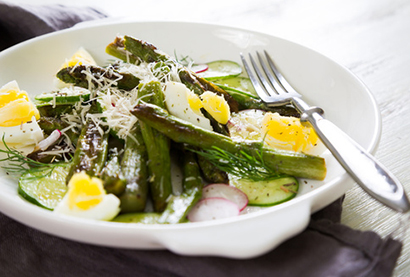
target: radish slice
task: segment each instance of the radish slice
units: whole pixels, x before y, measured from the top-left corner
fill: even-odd
[[[205,71],[209,68],[207,64],[196,64],[192,66],[191,69],[193,71],[196,73],[206,72]]]
[[[34,151],[41,150],[46,150],[49,146],[53,144],[60,138],[61,134],[60,130],[56,129],[46,138],[38,143],[34,150]]]
[[[226,218],[236,216],[238,216],[240,212],[237,204],[224,198],[216,197],[211,197],[213,198],[208,198],[200,200],[190,211],[187,216],[189,221],[194,222],[206,221]]]
[[[247,205],[248,203],[248,198],[246,194],[237,188],[226,184],[212,184],[205,186],[203,189],[203,198],[218,197],[224,198],[233,202],[237,204],[241,212]]]

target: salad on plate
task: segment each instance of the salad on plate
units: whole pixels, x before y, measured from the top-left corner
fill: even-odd
[[[113,57],[103,65],[97,64],[90,53],[82,47],[64,63],[56,74],[54,91],[45,92],[32,99],[19,86],[17,80],[12,80],[0,89],[0,155],[1,165],[6,172],[18,176],[18,194],[34,204],[57,213],[97,220],[153,224],[168,224],[203,221],[237,216],[248,211],[250,207],[273,206],[287,201],[297,196],[301,178],[323,180],[326,175],[325,161],[320,155],[323,148],[313,130],[300,122],[298,112],[291,106],[269,107],[257,97],[249,80],[243,73],[240,65],[232,61],[222,60],[199,64],[187,57],[171,57],[148,42],[125,35],[108,44],[105,51]]]

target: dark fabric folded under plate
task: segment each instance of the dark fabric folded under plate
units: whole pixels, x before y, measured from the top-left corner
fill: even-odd
[[[283,277],[304,276],[327,277],[331,276],[380,277],[391,276],[402,247],[400,242],[390,239],[383,239],[374,232],[365,232],[354,230],[340,223],[343,199],[341,198],[322,210],[313,215],[308,228],[300,234],[288,240],[269,253],[253,259],[239,260],[215,257],[189,257],[177,255],[165,250],[156,250],[148,251],[110,248],[91,245],[70,241],[46,234],[21,224],[0,213],[0,276],[209,276],[279,276]],[[43,34],[70,27],[81,21],[102,18],[106,16],[96,9],[87,7],[68,7],[59,5],[41,6],[19,6],[0,1],[0,51],[24,40]]]
[[[20,42],[43,34],[71,27],[77,23],[84,21],[107,17],[104,14],[96,9],[88,7],[74,7],[59,5],[52,5],[46,6],[32,5],[22,6],[0,1],[0,51]]]
[[[305,231],[282,244],[271,252],[256,258],[243,260],[214,257],[190,257],[177,255],[165,250],[153,250],[149,251],[109,248],[73,242],[46,234],[25,226],[1,214],[0,215],[0,276],[159,276],[242,276],[321,277],[338,276],[355,277],[381,277],[390,276],[400,253],[401,243],[391,239],[383,240],[373,232],[364,232],[353,230],[332,220],[340,216],[342,198],[318,213],[313,215],[311,223]]]

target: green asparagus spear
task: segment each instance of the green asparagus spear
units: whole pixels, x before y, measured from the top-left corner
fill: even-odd
[[[238,109],[240,110],[253,109],[258,109],[272,112],[276,112],[283,116],[291,116],[299,118],[300,117],[300,113],[292,106],[269,106],[264,102],[260,99],[251,97],[247,95],[240,93],[232,91],[227,91],[238,103]]]
[[[54,130],[59,129],[57,130],[62,130],[69,126],[68,125],[68,124],[59,118],[55,117],[41,117],[38,121],[39,127],[43,130],[45,134],[50,135]],[[68,136],[68,137],[74,145],[76,145],[78,140],[78,136],[79,134],[70,129],[69,129],[64,132],[64,134]]]
[[[221,88],[209,81],[196,75],[194,72],[189,71],[185,68],[179,71],[179,76],[182,82],[190,89],[199,95],[206,91],[211,91],[219,95],[224,97],[228,104],[230,108],[231,112],[235,112],[239,111],[239,104],[231,95]]]
[[[51,104],[46,104],[42,103],[42,104],[36,106],[39,112],[41,118],[42,117],[58,117],[62,115],[63,114],[68,114],[72,113],[73,107],[73,105],[57,105],[55,106]]]
[[[183,181],[183,191],[180,195],[176,196],[172,196],[166,208],[159,219],[157,223],[165,223],[172,224],[184,222],[189,211],[201,198],[202,194],[202,189],[203,185],[198,164],[195,158],[194,152],[184,151],[183,155],[181,156],[183,160],[182,166],[184,178]]]
[[[132,74],[126,73],[120,73],[116,71],[112,68],[103,68],[98,66],[86,65],[82,65],[78,66],[72,67],[67,67],[62,69],[57,73],[57,77],[64,82],[88,89],[90,89],[90,82],[95,86],[99,83],[95,80],[101,80],[103,77],[112,81],[116,81],[118,89],[130,90],[134,88],[139,84],[140,80]],[[85,73],[89,71],[93,77],[92,79]]]
[[[101,174],[101,178],[103,181],[104,187],[107,193],[111,193],[115,195],[120,196],[125,191],[126,185],[126,181],[121,171],[120,158],[119,151],[121,150],[117,147],[113,147],[111,143],[110,144],[111,138],[110,136],[109,143],[109,149],[106,163],[103,169]]]
[[[111,193],[118,196],[122,195],[124,193],[126,186],[126,180],[122,178],[123,177],[119,174],[121,171],[120,164],[118,158],[119,157],[112,157],[107,163],[104,168],[102,172],[101,179],[103,180],[104,188],[105,189],[107,193]]]
[[[227,183],[228,181],[228,177],[227,173],[221,170],[204,157],[200,155],[198,155],[198,163],[202,173],[203,178],[208,182],[211,183]],[[202,150],[197,150],[200,151]]]
[[[170,140],[159,131],[152,128],[144,122],[140,122],[142,135],[147,149],[149,161],[148,162],[148,167],[150,175],[150,187],[151,195],[153,199],[154,209],[157,212],[161,212],[165,209],[168,197],[172,194],[171,169],[170,152]],[[144,101],[164,107],[164,98],[160,83],[153,80],[152,82],[145,84],[139,88],[138,96]]]
[[[199,95],[208,90],[224,96],[228,103],[232,112],[236,112],[240,110],[249,109],[258,109],[275,112],[285,116],[289,116],[300,117],[299,113],[294,108],[289,106],[275,107],[270,107],[260,100],[241,94],[230,91],[226,91],[212,82],[198,76],[194,73],[189,71],[181,65],[177,65],[177,62],[173,60],[167,55],[162,53],[154,46],[146,42],[126,35],[124,38],[117,37],[114,42],[107,46],[106,52],[124,61],[134,62],[140,58],[146,62],[172,61],[176,65],[180,67],[179,76],[182,82],[190,89]]]
[[[161,52],[157,49],[157,47],[145,41],[139,40],[136,39],[130,36],[124,36],[124,42],[123,42],[125,50],[129,51],[129,52],[138,57],[143,61],[150,63],[153,62],[166,61],[170,60],[169,56],[168,55]]]
[[[54,151],[59,150],[67,145],[64,140],[66,135],[73,145],[77,145],[78,138],[79,134],[70,129],[64,130],[64,135],[60,137],[57,141],[44,150],[36,149],[27,156],[33,160],[38,161],[44,163],[49,163],[54,162],[60,160],[71,159],[72,153],[71,151],[65,153],[59,154]],[[62,130],[69,126],[68,124],[57,117],[39,117],[41,118],[37,121],[40,127],[46,135],[50,135],[53,131],[58,130]]]
[[[161,217],[161,213],[157,213],[151,212],[153,213],[141,212],[138,212],[134,213],[124,213],[119,215],[112,220],[114,222],[129,223],[150,224],[156,224],[158,223],[158,219]]]
[[[148,162],[147,150],[142,135],[140,126],[136,123],[135,127],[127,138],[125,144],[124,153],[121,162],[121,172],[126,181],[126,187],[124,192],[120,197],[121,202],[120,207],[122,213],[139,212],[143,211],[145,208],[148,195],[148,177],[147,160]]]
[[[60,137],[57,141],[45,149],[44,150],[40,149],[35,149],[30,153],[26,156],[31,160],[46,164],[49,164],[55,162],[63,161],[69,159],[71,158],[69,157],[73,154],[71,151],[66,153],[58,154],[56,151],[60,150],[61,148],[60,146],[65,144],[63,142],[62,144],[63,137]]]
[[[137,64],[139,64],[140,60],[138,57],[125,50],[124,45],[124,39],[121,37],[116,37],[115,40],[106,47],[106,53],[128,63]]]
[[[238,112],[238,103],[226,92],[222,89],[210,82],[198,76],[193,72],[184,67],[164,54],[159,58],[161,61],[157,63],[162,65],[164,73],[170,70],[168,65],[164,62],[162,60],[168,59],[168,63],[170,62],[174,64],[179,68],[178,72],[182,83],[184,83],[186,86],[197,94],[200,95],[208,90],[213,92],[224,97],[230,107],[231,112]],[[208,112],[203,109],[202,110],[203,115],[210,120],[213,130],[221,134],[230,135],[226,125],[221,124],[214,119]],[[129,37],[125,40],[128,41],[130,45],[139,45],[140,42],[143,46],[145,42],[136,40]],[[148,50],[145,48],[146,51],[150,51]]]
[[[108,132],[101,133],[99,128],[93,121],[89,119],[84,126],[78,140],[77,146],[74,155],[73,160],[73,164],[70,169],[69,173],[67,177],[67,182],[71,179],[72,175],[79,172],[84,171],[91,177],[99,176],[105,163],[107,157],[108,145]]]
[[[132,109],[132,113],[145,123],[161,132],[176,142],[185,143],[207,150],[211,150],[216,146],[226,152],[235,155],[239,153],[245,153],[251,157],[260,158],[264,165],[268,168],[278,173],[291,175],[297,177],[323,180],[326,174],[326,168],[324,159],[320,157],[287,151],[283,151],[268,149],[262,147],[262,142],[247,143],[247,142],[236,143],[229,137],[210,131],[202,129],[176,117],[168,114],[166,110],[151,104],[141,103]]]
[[[134,38],[130,36],[124,36],[124,39],[118,38],[108,47],[110,54],[126,61],[127,56],[123,53],[128,51],[133,57],[138,57],[143,61],[148,63],[155,62],[164,62],[164,65],[171,64],[177,67],[181,81],[197,94],[201,94],[205,91],[209,90],[224,96],[228,103],[232,112],[238,111],[238,105],[234,99],[225,91],[214,84],[198,76],[193,72],[189,70],[165,53],[159,51],[157,47],[145,41]]]

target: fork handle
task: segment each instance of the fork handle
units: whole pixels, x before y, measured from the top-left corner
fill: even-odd
[[[301,111],[301,121],[308,121],[312,126],[321,140],[352,178],[369,194],[380,202],[397,211],[402,212],[406,212],[410,210],[410,204],[403,187],[401,183],[381,164],[371,155],[333,123],[323,117],[323,110],[316,107],[312,107]]]

